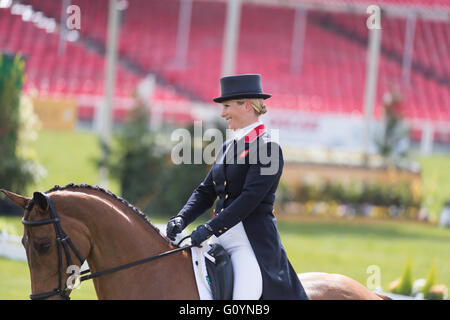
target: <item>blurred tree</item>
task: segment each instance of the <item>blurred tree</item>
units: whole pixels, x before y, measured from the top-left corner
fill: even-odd
[[[34,113],[31,100],[21,94],[23,82],[25,64],[19,55],[15,55],[2,54],[0,57],[0,161],[0,179],[1,187],[17,193],[25,193],[27,186],[36,182],[45,171],[37,162],[34,151],[26,146],[27,142],[36,138],[37,134],[36,129],[39,121]]]
[[[137,205],[140,209],[144,209],[143,206],[154,197],[159,194],[162,187],[161,180],[164,173],[164,154],[158,148],[155,139],[155,137],[149,129],[149,117],[147,106],[143,103],[138,101],[137,105],[131,110],[127,119],[114,135],[114,146],[106,150],[109,155],[104,158],[99,160],[98,165],[104,164],[110,170],[111,176],[118,179],[120,183],[121,193],[122,197],[131,203]],[[100,145],[104,150],[108,146]]]
[[[387,92],[384,96],[383,100],[384,112],[384,116],[380,130],[375,140],[380,155],[384,158],[387,163],[394,164],[399,160],[404,158],[407,156],[409,147],[409,130],[402,119],[401,110],[401,104],[402,100],[399,94]]]
[[[164,189],[165,191],[160,193],[157,201],[153,201],[150,205],[151,210],[164,214],[171,217],[177,214],[178,212],[184,205],[194,190],[204,179],[208,171],[208,166],[202,162],[201,164],[187,163],[178,164],[178,165],[172,163],[169,154],[167,157],[166,173],[163,178]],[[194,143],[191,141],[189,150],[191,157],[194,153]],[[193,141],[193,128],[191,125],[188,129]]]
[[[0,161],[0,180],[3,188],[16,192],[23,192],[25,188],[26,178],[21,173],[21,162],[16,153],[20,120],[19,108],[19,104],[23,81],[24,62],[17,56],[13,56],[5,54],[0,56],[0,150],[1,154]]]
[[[170,217],[178,213],[182,208],[191,195],[194,190],[205,178],[210,168],[203,160],[202,162],[197,164],[192,161],[188,164],[183,163],[178,165],[176,165],[171,161],[169,156],[167,156],[168,160],[167,161],[166,173],[163,178],[164,190],[159,196],[157,200],[152,202],[149,208],[155,211]],[[194,137],[194,126],[192,125],[187,128],[191,138],[187,148],[184,149],[190,153],[191,160],[193,160],[195,146],[194,139],[199,137]],[[214,124],[214,127],[220,130],[224,138],[225,136],[225,128],[219,124]],[[204,149],[208,143],[202,139],[201,151],[203,155]]]
[[[166,124],[159,133],[149,130],[150,117],[147,106],[143,102],[138,102],[137,106],[132,110],[128,119],[115,134],[113,146],[108,150],[109,156],[105,159],[99,159],[98,165],[104,164],[110,171],[112,176],[118,179],[120,183],[122,197],[142,210],[147,213],[161,215],[168,217],[174,216],[183,206],[193,191],[203,181],[208,171],[209,167],[203,160],[201,164],[174,164],[171,158],[171,145],[167,141],[167,135],[163,133],[171,130]],[[193,125],[189,129],[191,139],[189,148],[184,149],[192,155],[194,154],[193,131]]]

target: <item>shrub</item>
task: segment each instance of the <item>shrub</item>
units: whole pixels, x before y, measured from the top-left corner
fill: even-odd
[[[27,185],[36,183],[40,177],[44,172],[43,168],[37,163],[34,151],[27,147],[26,143],[36,137],[37,118],[33,111],[33,107],[30,99],[21,95],[23,80],[24,67],[25,65],[19,55],[13,56],[4,54],[0,56],[0,150],[1,154],[0,163],[0,177],[1,187],[17,193],[25,193]]]
[[[436,266],[435,262],[434,262],[431,267],[426,278],[426,281],[424,285],[421,290],[421,291],[423,294],[425,299],[430,299],[431,292],[431,288],[436,284]]]
[[[111,155],[107,161],[99,161],[99,165],[103,163],[107,166],[120,183],[122,197],[145,212],[170,217],[175,215],[184,205],[194,190],[204,179],[209,169],[206,164],[187,164],[175,165],[171,159],[171,146],[164,132],[171,131],[167,125],[157,134],[149,129],[149,116],[146,105],[139,105],[132,110],[128,119],[117,132],[114,137],[115,145],[110,151]],[[194,138],[193,127],[190,127],[191,137]],[[193,152],[194,144],[191,140],[191,156]]]
[[[406,295],[408,296],[412,294],[413,281],[412,280],[412,263],[410,259],[409,258],[402,273],[401,277],[392,283],[391,283],[390,287],[390,291],[397,294]]]
[[[19,193],[24,191],[26,182],[26,178],[22,173],[22,164],[17,155],[17,150],[18,134],[20,122],[19,108],[19,104],[23,80],[24,62],[17,56],[14,57],[5,55],[0,56],[0,148],[1,152],[0,171],[0,179],[2,187]]]
[[[138,105],[131,110],[127,119],[114,135],[114,147],[109,150],[110,158],[99,160],[99,165],[104,164],[109,168],[111,175],[119,180],[122,197],[128,201],[143,209],[149,201],[160,193],[161,185],[161,177],[165,174],[164,169],[164,154],[158,150],[154,136],[148,127],[149,117],[147,109],[145,105]],[[103,145],[102,148],[109,148]]]
[[[408,184],[390,185],[352,183],[345,185],[340,183],[328,182],[324,184],[302,184],[294,191],[288,194],[283,189],[284,196],[283,200],[287,201],[289,197],[291,201],[296,201],[304,203],[308,201],[321,201],[330,202],[335,201],[339,203],[347,204],[357,206],[368,204],[376,206],[391,207],[389,206],[400,207],[420,207],[420,201],[415,201],[411,189]]]

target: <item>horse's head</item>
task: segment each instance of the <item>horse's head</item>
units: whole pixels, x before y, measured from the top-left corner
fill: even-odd
[[[22,243],[25,248],[31,277],[31,288],[33,293],[30,297],[34,299],[59,298],[67,298],[71,291],[67,289],[66,283],[71,273],[67,273],[68,267],[72,265],[81,266],[83,258],[89,253],[90,247],[89,240],[86,233],[86,227],[66,212],[72,206],[64,202],[64,195],[52,196],[36,191],[31,199],[5,190],[0,190],[11,200],[16,204],[25,209],[23,220],[24,232]]]

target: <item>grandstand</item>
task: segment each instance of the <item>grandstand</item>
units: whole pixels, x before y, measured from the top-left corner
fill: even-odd
[[[317,114],[362,116],[369,31],[366,26],[367,15],[364,9],[370,4],[375,3],[383,8],[381,53],[379,60],[378,83],[374,115],[377,119],[382,115],[382,96],[389,90],[399,91],[403,98],[402,113],[413,126],[413,139],[420,139],[424,123],[435,123],[435,141],[450,142],[450,133],[442,128],[450,127],[450,7],[447,0],[401,0],[361,1],[339,0],[315,1],[242,0],[242,4],[235,69],[235,73],[260,73],[263,77],[264,90],[274,95],[266,104],[274,110],[292,110]],[[218,93],[218,80],[221,76],[223,42],[227,1],[193,0],[190,19],[188,50],[183,64],[177,63],[177,40],[179,13],[182,0],[127,0],[121,14],[118,50],[119,58],[115,96],[114,120],[121,121],[130,105],[129,98],[140,80],[147,74],[155,75],[157,83],[153,99],[165,107],[165,115],[181,122],[193,120],[188,110],[169,113],[173,104],[209,103]],[[0,1],[0,51],[22,52],[27,57],[25,89],[46,96],[69,96],[77,98],[79,119],[90,120],[94,117],[94,108],[104,93],[104,72],[108,8],[108,0],[72,0],[82,9],[81,29],[70,37],[63,51],[59,48],[62,1],[45,0]],[[305,38],[300,65],[293,66],[293,40],[297,7],[306,12]],[[407,28],[411,20],[415,24],[410,69],[405,77],[404,57]],[[38,15],[54,20],[54,28],[48,30],[36,23]]]

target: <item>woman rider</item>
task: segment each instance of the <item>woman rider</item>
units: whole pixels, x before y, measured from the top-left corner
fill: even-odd
[[[257,73],[224,77],[220,79],[221,95],[213,100],[222,104],[221,117],[227,121],[229,128],[235,132],[234,138],[225,142],[206,178],[194,191],[181,211],[167,223],[167,236],[172,239],[199,216],[212,206],[218,197],[212,219],[196,228],[191,235],[192,244],[198,246],[210,237],[224,247],[231,256],[234,274],[233,300],[249,299],[308,299],[305,291],[287,257],[280,239],[273,208],[276,192],[283,169],[283,157],[280,145],[272,140],[263,123],[259,120],[259,116],[267,112],[264,100],[272,96],[262,92],[261,77]]]

